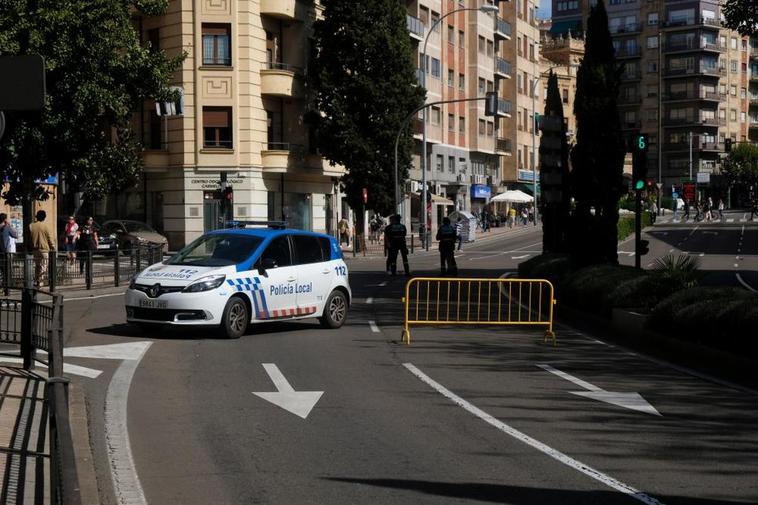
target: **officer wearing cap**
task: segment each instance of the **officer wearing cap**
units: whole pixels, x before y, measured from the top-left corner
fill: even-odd
[[[408,260],[408,252],[406,242],[407,229],[401,222],[400,215],[393,215],[390,219],[390,225],[385,228],[385,246],[388,250],[387,267],[392,276],[397,274],[397,253],[401,253],[406,276],[410,275],[410,270]]]
[[[456,243],[456,231],[448,217],[443,218],[443,224],[438,230],[436,237],[439,243],[439,247],[441,264],[441,275],[448,273],[455,276],[457,273],[457,267],[454,256],[454,252]]]

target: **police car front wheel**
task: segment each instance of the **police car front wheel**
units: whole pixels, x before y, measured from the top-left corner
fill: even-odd
[[[323,314],[319,319],[320,322],[324,327],[333,329],[340,328],[346,320],[348,304],[346,294],[339,290],[334,290],[329,296],[325,305]]]
[[[231,339],[235,339],[239,338],[246,332],[250,319],[250,315],[247,306],[241,298],[235,297],[228,301],[224,310],[221,325],[221,329],[224,336]]]

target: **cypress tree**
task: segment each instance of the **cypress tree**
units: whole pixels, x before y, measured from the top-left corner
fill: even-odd
[[[618,263],[617,246],[618,202],[625,191],[623,180],[623,167],[625,148],[621,131],[617,102],[622,65],[616,64],[604,1],[599,0],[589,17],[586,35],[585,54],[577,74],[577,89],[574,108],[577,125],[577,142],[571,153],[572,167],[571,181],[575,207],[572,217],[570,244],[572,260],[577,266],[601,263]]]

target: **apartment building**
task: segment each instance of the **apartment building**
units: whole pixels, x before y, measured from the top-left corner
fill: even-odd
[[[748,130],[749,142],[758,143],[758,36],[755,36],[750,39],[749,50],[749,81],[748,104],[749,108],[748,119]]]
[[[703,185],[711,184],[711,174],[718,173],[721,159],[724,155],[724,138],[730,138],[735,142],[747,141],[750,130],[748,87],[753,80],[749,67],[751,55],[749,39],[722,27],[719,3],[714,1],[668,0],[610,0],[607,6],[609,25],[617,58],[625,64],[619,96],[619,105],[622,127],[626,134],[647,133],[650,139],[649,175],[657,180],[659,171],[665,187],[669,189],[687,179],[695,179]],[[583,32],[590,9],[596,0],[553,0],[553,25],[549,34],[554,37]]]
[[[553,38],[547,37],[542,40],[541,47],[541,70],[544,80],[551,70],[557,77],[559,92],[562,101],[564,117],[567,127],[567,134],[569,145],[575,141],[576,129],[576,119],[573,112],[574,102],[576,91],[576,81],[577,71],[583,57],[585,44],[583,39],[574,37],[568,32],[565,37],[559,37]],[[544,108],[547,92],[545,91],[542,96],[541,107],[537,112],[541,113]]]
[[[146,103],[143,112],[135,120],[145,142],[143,188],[110,199],[121,200],[118,214],[144,219],[167,235],[171,248],[180,247],[207,231],[217,228],[222,221],[222,185],[233,187],[233,218],[243,220],[285,219],[291,227],[332,233],[343,208],[337,180],[343,173],[342,167],[331,167],[315,150],[304,113],[306,100],[304,77],[309,55],[309,39],[314,21],[320,13],[317,2],[302,0],[173,0],[165,15],[138,19],[143,39],[172,56],[186,52],[187,57],[171,82],[183,91],[184,115],[158,117],[153,103]]]
[[[472,10],[450,13],[461,8],[477,9],[484,1],[411,0],[407,2],[409,35],[415,43],[419,83],[426,82],[427,103],[478,97],[496,89],[499,81],[509,79],[511,75],[511,63],[501,56],[502,49],[511,38],[511,25],[495,14]],[[501,121],[510,115],[511,102],[501,97],[497,117],[486,117],[484,101],[461,102],[431,106],[427,109],[426,122],[427,143],[426,176],[431,204],[431,226],[433,230],[449,210],[473,210],[483,207],[496,192],[501,191],[500,157],[507,154],[506,145],[500,140]],[[421,166],[423,113],[419,113],[414,128],[416,143],[410,178],[409,196],[404,205],[405,212],[413,229],[417,229],[421,213],[420,198],[422,179]],[[427,40],[425,57],[423,44]]]
[[[540,61],[540,31],[536,13],[539,3],[532,0],[516,0],[500,4],[504,19],[514,27],[514,43],[503,49],[514,64],[513,80],[501,82],[501,92],[503,96],[512,101],[514,110],[511,120],[506,122],[506,129],[503,133],[503,137],[512,139],[512,156],[503,158],[503,183],[512,189],[519,188],[531,194],[533,190],[533,184],[539,146],[539,134],[533,137],[535,109],[539,114],[543,107],[541,97],[547,81],[541,74]],[[535,173],[539,181],[539,172]]]

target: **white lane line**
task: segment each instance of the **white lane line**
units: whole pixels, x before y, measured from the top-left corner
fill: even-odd
[[[423,382],[465,410],[506,434],[526,444],[559,462],[572,468],[607,486],[648,505],[663,505],[660,501],[632,487],[577,460],[533,438],[490,415],[452,392],[429,377],[411,363],[406,363],[402,365]]]
[[[368,297],[366,300],[366,304],[372,304],[374,300],[374,298],[372,297]]]
[[[64,374],[76,375],[93,379],[99,377],[103,371],[72,364],[64,363],[63,368]],[[0,363],[23,364],[23,358],[9,357],[0,357]],[[46,365],[39,363],[35,363],[35,368],[47,369]]]
[[[503,251],[496,254],[489,255],[469,258],[469,261],[481,259],[485,259],[502,255],[510,253],[519,252],[523,251],[528,249],[542,244],[542,242],[539,242],[532,244],[519,248],[508,251]]]
[[[388,281],[384,281],[377,285],[380,287],[383,287],[387,286]]]
[[[744,287],[749,290],[753,292],[758,292],[758,290],[757,290],[751,286],[741,277],[740,273],[736,273],[736,277],[739,283]]]
[[[369,320],[368,323],[370,328],[372,332],[376,333],[380,333],[380,329],[379,328],[374,320]]]
[[[734,218],[730,218],[725,221],[728,223],[732,223],[736,220]]]
[[[571,375],[556,369],[549,365],[545,364],[537,364],[536,366],[563,379],[571,382],[580,387],[589,391],[601,391],[601,388],[580,379]]]
[[[526,258],[530,256],[530,254],[526,254],[524,255],[516,256],[512,256],[511,259],[514,260]]]
[[[702,251],[699,255],[699,257],[704,257],[705,255],[704,251],[703,253]]]
[[[137,342],[143,346],[138,355],[123,360],[114,374],[108,387],[105,402],[104,418],[106,446],[111,466],[111,475],[117,502],[121,505],[148,505],[138,476],[131,449],[127,423],[127,412],[128,396],[132,379],[142,358],[152,343],[148,342]]]

